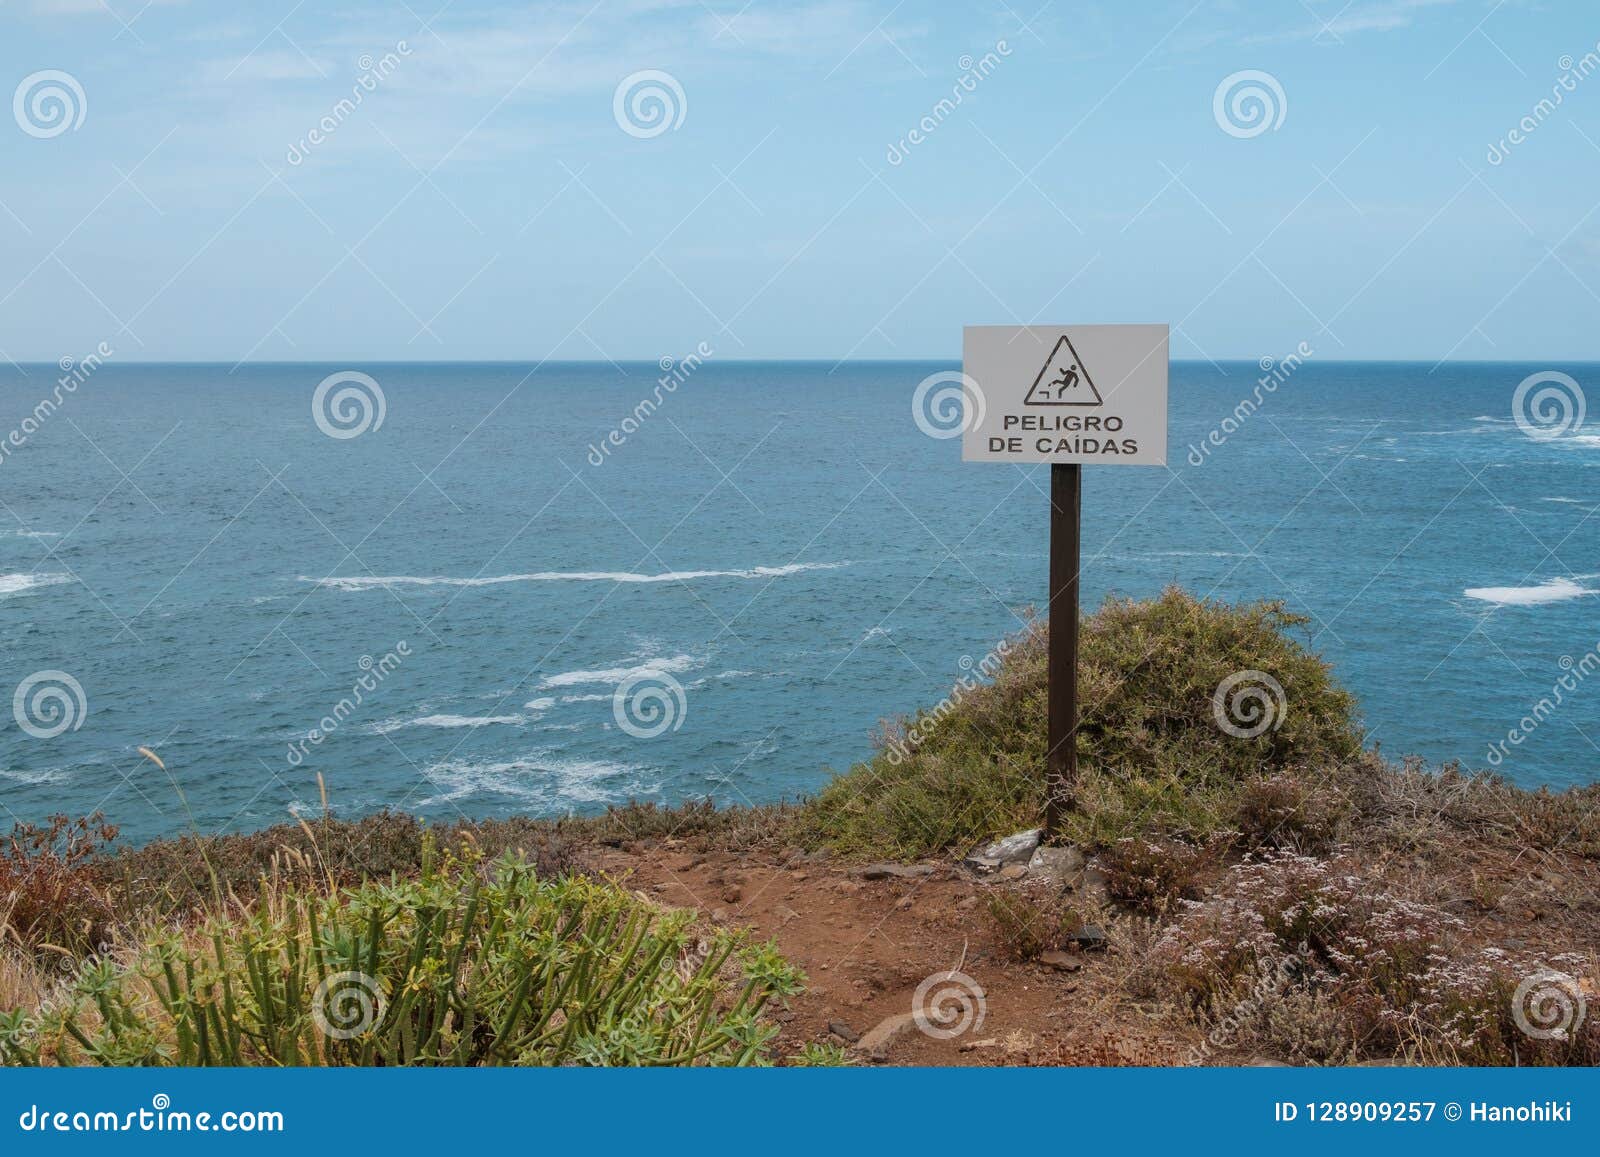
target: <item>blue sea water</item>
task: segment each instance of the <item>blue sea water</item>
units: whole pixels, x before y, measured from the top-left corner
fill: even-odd
[[[0,461],[0,818],[102,809],[134,840],[185,829],[251,829],[319,808],[317,773],[340,815],[393,807],[439,817],[592,811],[625,799],[767,801],[806,792],[868,753],[875,722],[935,701],[1046,593],[1047,468],[960,463],[959,439],[930,438],[912,418],[912,391],[946,363],[724,363],[710,358],[604,454],[595,452],[663,376],[655,364],[101,366]],[[1311,619],[1304,635],[1360,698],[1370,738],[1388,752],[1488,766],[1489,752],[1565,674],[1577,687],[1503,757],[1499,771],[1526,785],[1592,782],[1600,743],[1600,678],[1585,686],[1582,657],[1600,644],[1600,429],[1532,439],[1513,420],[1512,391],[1531,372],[1560,368],[1584,384],[1600,379],[1593,365],[1321,363],[1312,358],[1238,421],[1231,417],[1262,375],[1255,363],[1173,365],[1169,468],[1088,468],[1084,485],[1085,605],[1113,592],[1146,597],[1172,582],[1218,598],[1278,598]],[[384,394],[382,423],[353,438],[328,437],[313,418],[313,390],[331,372],[369,372]],[[0,442],[51,392],[58,368],[0,369]],[[669,689],[661,735],[620,727],[613,692],[635,677]],[[38,672],[69,674],[65,700],[9,700]],[[141,744],[158,752],[171,776],[137,754]]]

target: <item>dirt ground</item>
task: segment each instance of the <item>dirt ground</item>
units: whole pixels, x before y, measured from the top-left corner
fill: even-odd
[[[863,879],[861,867],[794,857],[699,854],[667,847],[640,854],[602,848],[593,865],[665,905],[698,908],[718,923],[747,927],[776,940],[781,952],[810,978],[806,991],[775,1017],[784,1026],[778,1052],[791,1054],[807,1042],[847,1043],[886,1022],[897,1027],[883,1048],[857,1048],[858,1059],[900,1065],[1084,1064],[1179,1064],[1199,1036],[1143,1023],[1123,990],[1130,963],[1119,947],[1070,953],[1060,966],[1013,963],[998,957],[985,911],[985,892],[996,885],[976,881],[952,865],[923,878]],[[920,1006],[949,1014],[948,1024],[928,1018],[931,1032],[921,1030],[913,1017],[919,986],[934,978]],[[943,976],[954,970],[971,977],[981,992]]]

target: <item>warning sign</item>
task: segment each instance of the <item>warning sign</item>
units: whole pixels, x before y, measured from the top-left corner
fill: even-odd
[[[1102,404],[1102,398],[1067,336],[1063,334],[1057,342],[1048,360],[1038,374],[1025,400],[1025,405],[1040,406],[1098,406]]]
[[[1083,326],[977,326],[964,329],[963,372],[976,404],[968,411],[977,415],[963,432],[963,460],[976,461],[1165,465],[1167,436],[1168,327],[1164,325],[1091,325]]]

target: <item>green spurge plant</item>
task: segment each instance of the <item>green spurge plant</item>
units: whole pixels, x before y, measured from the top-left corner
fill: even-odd
[[[777,1030],[760,1017],[768,1003],[799,991],[803,978],[771,947],[719,929],[702,936],[688,912],[664,911],[612,884],[580,878],[541,880],[524,864],[507,858],[485,872],[453,865],[427,869],[419,880],[372,883],[331,896],[288,886],[269,891],[244,914],[215,915],[194,930],[161,932],[144,943],[126,962],[96,961],[75,980],[69,1000],[35,1020],[0,1019],[0,1057],[12,1063],[239,1065],[739,1065],[763,1063]]]

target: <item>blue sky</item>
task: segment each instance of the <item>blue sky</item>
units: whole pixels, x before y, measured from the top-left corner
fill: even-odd
[[[1577,359],[1600,356],[1600,75],[1579,75],[1585,53],[1600,58],[1600,21],[1592,5],[1435,0],[1077,4],[1023,0],[932,5],[875,0],[594,0],[533,6],[467,0],[328,5],[290,0],[0,0],[0,97],[49,69],[71,77],[72,128],[23,102],[0,125],[0,360],[53,361],[107,344],[124,360],[658,359],[708,344],[720,357],[957,357],[963,323],[1170,321],[1175,357],[1278,357],[1304,340],[1324,357]],[[617,116],[618,85],[646,69],[670,76],[671,128]],[[1246,69],[1270,75],[1271,128],[1216,112],[1223,80]],[[1535,127],[1491,162],[1490,153],[1527,116]],[[302,148],[325,117],[334,131]]]

